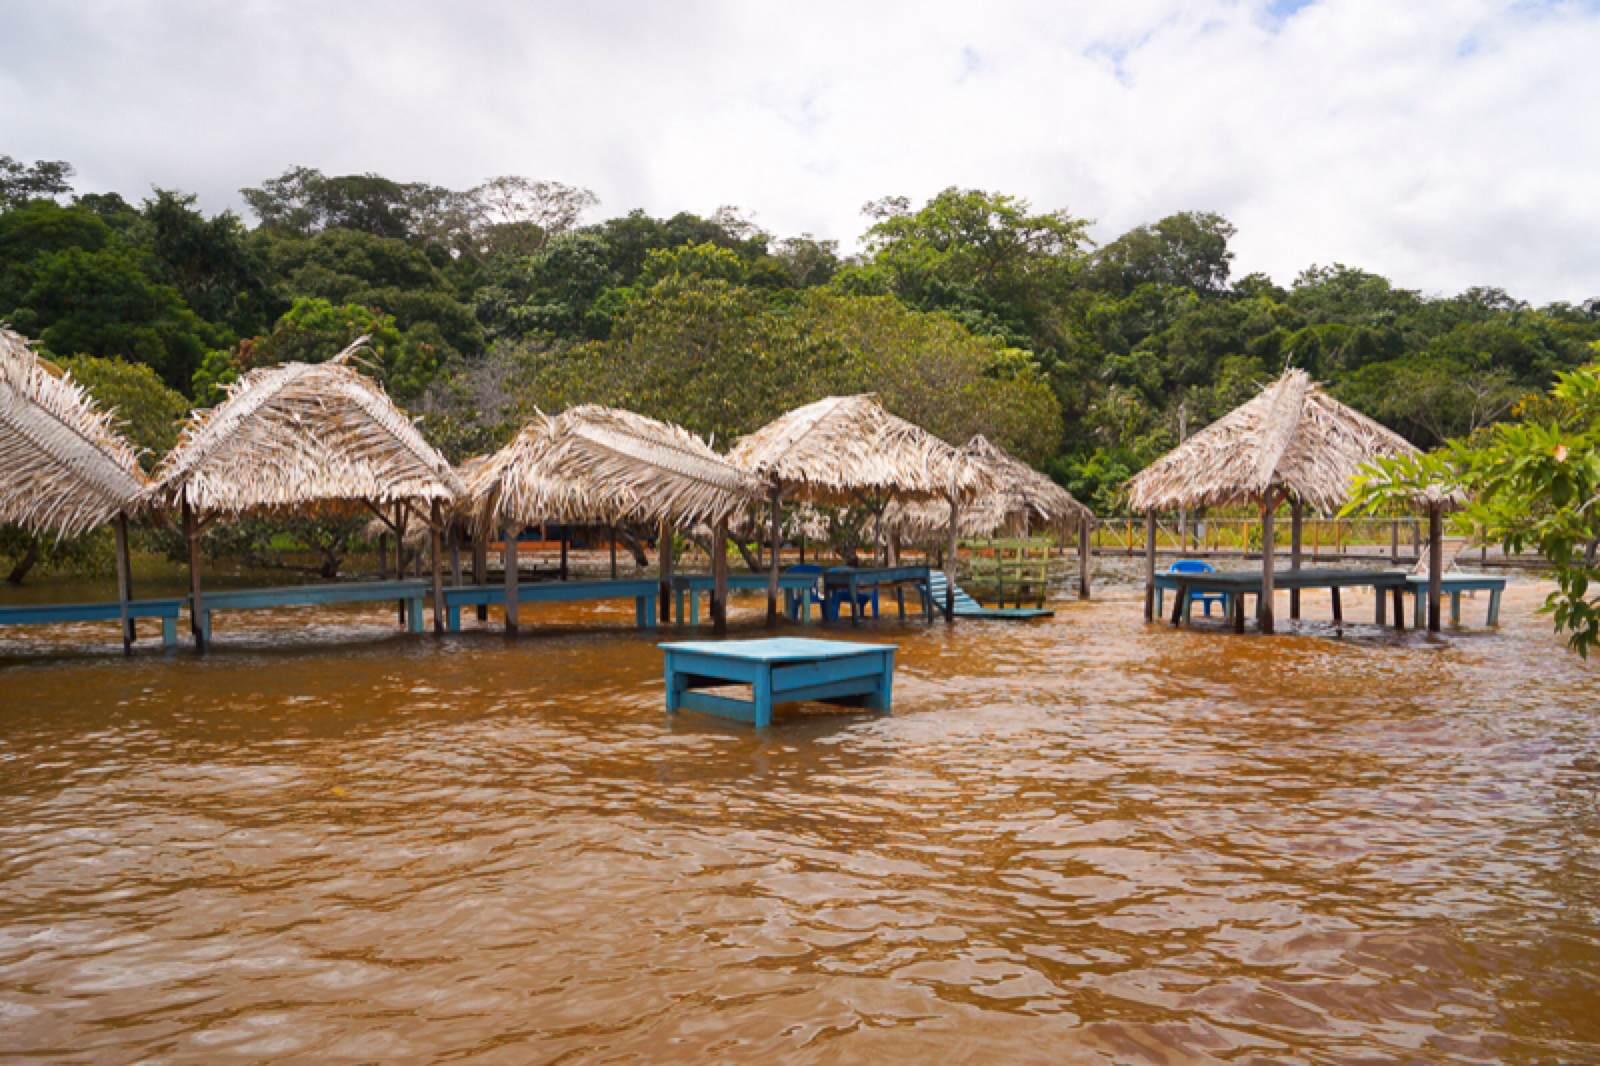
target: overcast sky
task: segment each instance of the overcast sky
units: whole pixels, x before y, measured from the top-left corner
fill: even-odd
[[[1600,295],[1600,4],[1421,0],[1064,3],[675,0],[656,3],[277,2],[0,2],[0,154],[72,161],[81,191],[118,191],[134,200],[156,185],[196,192],[209,210],[243,206],[236,190],[298,164],[464,188],[507,172],[589,186],[601,197],[600,217],[638,207],[660,214],[738,204],[779,236],[808,232],[853,247],[863,228],[862,203],[892,193],[920,200],[951,184],[1005,191],[1094,220],[1097,240],[1181,209],[1219,210],[1237,225],[1235,276],[1259,269],[1286,283],[1308,263],[1348,262],[1435,294],[1486,283],[1538,302]]]

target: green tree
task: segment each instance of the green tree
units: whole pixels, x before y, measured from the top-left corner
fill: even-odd
[[[8,155],[0,155],[0,211],[34,200],[51,199],[69,193],[74,169],[68,162],[39,160],[27,165]]]

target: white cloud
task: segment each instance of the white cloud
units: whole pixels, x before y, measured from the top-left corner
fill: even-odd
[[[1221,210],[1239,226],[1237,272],[1263,270],[1286,282],[1311,262],[1347,261],[1435,293],[1490,283],[1537,301],[1600,296],[1600,204],[1591,177],[1600,167],[1600,125],[1589,113],[1600,96],[1600,12],[1592,3],[1491,3],[1486,0],[1324,0],[1310,5],[1149,0],[1112,4],[827,3],[787,4],[749,2],[545,4],[131,2],[74,6],[0,0],[7,61],[0,69],[0,153],[73,161],[82,187],[140,196],[152,183],[197,191],[210,209],[240,205],[236,190],[299,164],[465,187],[493,174],[520,173],[592,186],[608,212],[698,210],[738,203],[776,233],[812,232],[851,244],[863,229],[859,206],[886,193],[925,197],[950,184],[1006,190],[1096,219],[1100,239],[1182,208]]]

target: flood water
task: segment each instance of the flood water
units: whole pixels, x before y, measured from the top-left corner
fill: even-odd
[[[1595,1061],[1600,1045],[1600,674],[1562,649],[1535,608],[1545,589],[1525,581],[1508,590],[1500,631],[1466,630],[1440,640],[1352,625],[1340,636],[1317,624],[1278,638],[1142,625],[1133,588],[1105,588],[1095,603],[1063,602],[1051,622],[864,627],[861,638],[900,645],[893,717],[789,713],[767,734],[693,715],[664,717],[660,652],[629,628],[633,605],[526,608],[520,640],[478,631],[443,640],[397,635],[390,608],[219,616],[215,653],[114,655],[112,625],[0,633],[0,1055],[31,1061],[369,1060],[790,1062]]]

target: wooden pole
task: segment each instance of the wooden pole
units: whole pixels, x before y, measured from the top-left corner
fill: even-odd
[[[487,585],[487,545],[489,531],[485,525],[473,528],[472,535],[473,561],[473,579],[475,585]],[[488,604],[479,604],[476,609],[478,619],[481,623],[488,620]]]
[[[945,561],[946,592],[944,611],[946,623],[954,623],[954,598],[957,580],[957,563],[959,543],[959,501],[953,493],[949,498],[950,516],[947,540],[947,553]]]
[[[516,634],[518,630],[518,621],[519,565],[517,539],[518,527],[509,524],[504,528],[503,539],[504,548],[503,555],[505,614],[505,627],[508,634]]]
[[[1428,509],[1429,537],[1428,604],[1428,628],[1430,632],[1439,632],[1441,627],[1442,543],[1442,506],[1438,503],[1430,503]]]
[[[1261,594],[1258,600],[1258,622],[1261,632],[1271,634],[1274,630],[1274,617],[1273,613],[1275,548],[1274,529],[1274,513],[1276,501],[1276,491],[1269,487],[1262,502],[1262,583]]]
[[[1302,546],[1303,504],[1297,497],[1291,503],[1291,571],[1298,572],[1302,564]],[[1297,621],[1301,616],[1301,593],[1299,587],[1290,590],[1290,618]]]
[[[563,525],[560,535],[560,547],[559,580],[567,581],[569,577],[569,534],[568,527]]]
[[[674,530],[672,523],[666,519],[660,521],[658,549],[659,573],[658,612],[663,623],[672,623],[673,599],[672,590],[674,562],[674,550],[673,546]]]
[[[1080,520],[1078,535],[1078,560],[1080,581],[1078,594],[1079,600],[1087,600],[1091,598],[1091,520],[1085,517]]]
[[[430,543],[433,628],[436,635],[442,635],[444,631],[444,605],[442,572],[443,566],[442,527],[442,510],[440,502],[436,499],[431,502],[430,515]]]
[[[779,591],[781,534],[781,488],[775,485],[769,494],[770,520],[770,553],[767,595],[767,627],[772,628],[777,626],[779,615],[778,597]]]
[[[1147,623],[1154,621],[1154,604],[1155,586],[1157,518],[1153,510],[1146,514],[1145,587],[1144,618]]]
[[[396,580],[405,579],[405,534],[407,522],[407,515],[403,505],[397,504],[395,511],[395,527],[396,545],[395,576]],[[400,626],[405,627],[407,620],[407,600],[401,599],[397,601],[397,613]]]
[[[616,532],[615,527],[608,527],[609,541],[609,570],[611,580],[615,581],[618,577],[618,558]]]
[[[129,602],[132,598],[131,561],[129,550],[127,519],[125,514],[119,513],[114,518],[118,598],[122,638],[125,655],[131,655],[133,642],[136,635],[133,621],[129,616]]]
[[[1390,559],[1392,565],[1399,562],[1399,519],[1391,519],[1390,526],[1391,537],[1390,540]]]
[[[185,489],[182,505],[182,522],[187,548],[190,576],[190,608],[191,630],[198,652],[206,649],[206,637],[202,623],[203,612],[199,554],[199,535],[193,510],[187,498]]]
[[[711,609],[714,631],[718,635],[726,634],[727,625],[728,571],[727,553],[728,521],[725,517],[716,523],[712,540],[712,557],[713,591]]]

